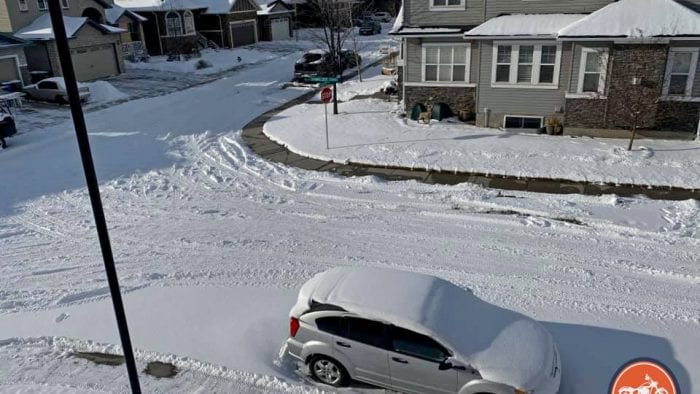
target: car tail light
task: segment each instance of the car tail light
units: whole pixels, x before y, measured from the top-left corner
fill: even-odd
[[[297,318],[293,317],[291,317],[290,320],[290,335],[291,337],[295,337],[297,333],[300,326],[299,320]]]

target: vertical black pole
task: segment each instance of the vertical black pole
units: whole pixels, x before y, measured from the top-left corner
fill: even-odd
[[[49,0],[49,10],[62,71],[70,104],[71,112],[92,207],[100,245],[102,253],[122,346],[126,362],[132,393],[137,394],[141,393],[139,381],[120,290],[103,209],[95,170],[90,148],[86,125],[80,101],[77,83],[71,57],[59,0]]]

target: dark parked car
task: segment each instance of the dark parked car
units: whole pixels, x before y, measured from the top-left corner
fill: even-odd
[[[362,25],[359,29],[359,34],[362,35],[372,35],[381,33],[381,24],[378,22],[374,20],[365,20]]]
[[[305,53],[300,59],[296,61],[294,66],[295,78],[297,80],[302,80],[310,76],[328,76],[335,75],[332,58],[328,52],[321,50],[313,50]]]

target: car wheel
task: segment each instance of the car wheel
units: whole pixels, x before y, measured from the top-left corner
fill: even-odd
[[[341,387],[347,384],[349,379],[349,375],[344,367],[340,363],[333,359],[325,356],[313,356],[309,363],[309,368],[314,379],[320,382],[336,387]]]
[[[69,102],[63,98],[64,97],[59,95],[55,97],[55,101],[59,104],[66,104]]]

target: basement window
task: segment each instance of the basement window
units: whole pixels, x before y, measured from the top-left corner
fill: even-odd
[[[18,0],[19,4],[19,10],[22,11],[28,11],[28,7],[27,0]]]
[[[539,116],[527,116],[509,115],[505,115],[503,124],[505,129],[538,129],[543,127],[543,117]]]

